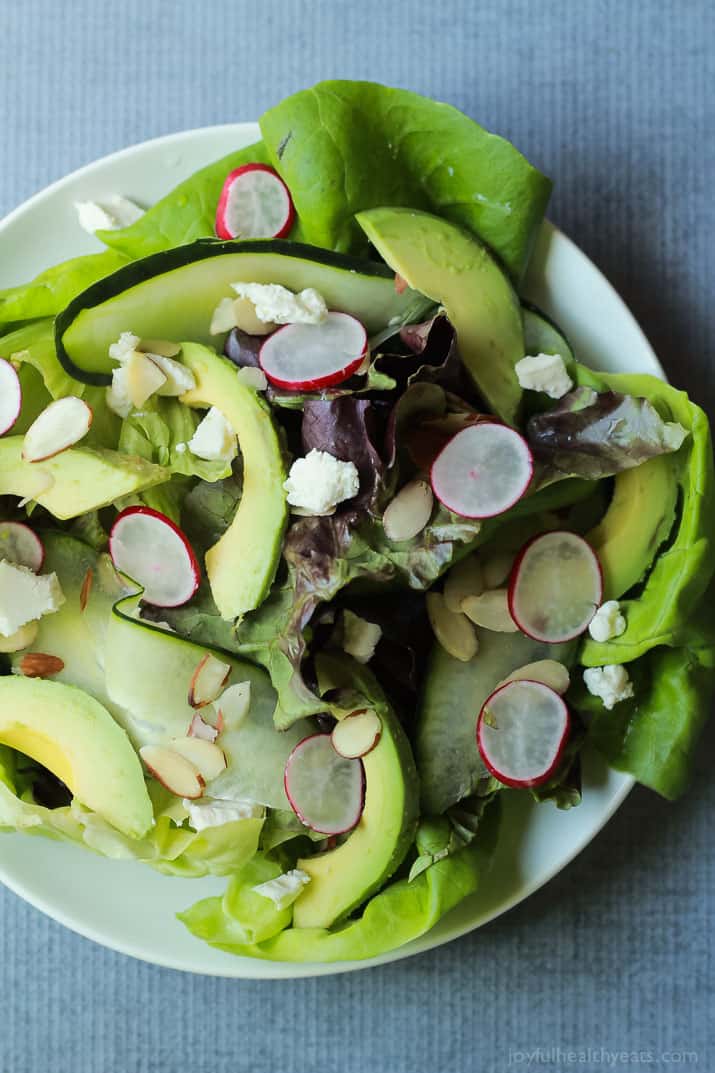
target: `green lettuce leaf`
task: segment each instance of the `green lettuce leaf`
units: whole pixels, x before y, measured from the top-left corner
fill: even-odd
[[[613,391],[645,398],[663,415],[681,424],[691,434],[673,458],[680,490],[680,500],[676,525],[668,544],[658,556],[638,595],[621,603],[628,627],[622,635],[607,642],[585,641],[579,658],[587,667],[629,662],[658,646],[682,646],[687,640],[689,624],[715,572],[715,476],[710,428],[706,414],[681,391],[653,377],[633,374],[595,374],[578,366],[579,382],[601,391],[602,383]]]
[[[44,271],[29,283],[0,291],[0,325],[54,316],[67,306],[71,300],[96,281],[108,275],[126,263],[127,258],[117,251],[109,250],[100,253],[87,255],[69,260]]]
[[[365,254],[368,246],[354,219],[356,212],[377,206],[396,205],[426,210],[447,218],[480,236],[498,255],[515,278],[521,278],[550,195],[551,185],[510,143],[488,132],[454,108],[403,90],[361,81],[329,81],[292,95],[264,114],[259,123],[270,158],[290,188],[306,242],[346,252]]]
[[[288,927],[269,939],[251,944],[243,939],[245,924],[232,915],[230,902],[221,897],[205,899],[177,916],[192,934],[215,947],[237,955],[280,961],[328,963],[371,958],[397,948],[425,934],[451,909],[477,889],[488,867],[498,831],[498,805],[493,805],[487,812],[478,836],[470,846],[437,861],[412,880],[398,879],[370,899],[360,915],[330,929],[300,929]],[[436,836],[428,843],[436,854],[440,850]],[[442,830],[442,838],[449,837],[447,830]]]
[[[261,818],[235,821],[197,833],[185,825],[179,825],[170,814],[176,802],[169,804],[169,795],[157,783],[151,783],[149,788],[154,804],[156,822],[149,835],[139,840],[130,839],[117,831],[99,816],[85,809],[75,801],[69,806],[50,808],[37,804],[28,789],[19,797],[7,759],[0,753],[0,830],[15,831],[76,843],[110,859],[130,859],[142,861],[161,873],[189,878],[210,874],[222,876],[232,874],[256,853],[263,823]]]
[[[634,688],[634,698],[619,702],[610,712],[579,683],[575,683],[569,695],[574,708],[585,713],[588,723],[588,734],[613,767],[630,773],[640,782],[671,800],[681,795],[687,787],[691,775],[701,731],[709,715],[715,688],[715,627],[711,611],[715,590],[706,594],[702,607],[690,624],[682,647],[653,649],[628,667]]]
[[[230,171],[247,163],[270,163],[264,145],[259,142],[228,155],[196,172],[153,206],[135,223],[124,229],[98,232],[98,237],[108,246],[131,259],[137,259],[167,249],[192,242],[200,238],[215,237],[215,216],[220,194],[225,178]]]

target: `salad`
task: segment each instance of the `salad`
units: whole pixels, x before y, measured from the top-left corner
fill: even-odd
[[[513,147],[454,109],[407,92],[365,82],[326,82],[290,97],[261,117],[261,141],[204,168],[144,212],[120,196],[78,206],[79,223],[99,236],[106,250],[52,267],[32,282],[0,292],[0,829],[59,838],[112,858],[135,859],[170,876],[226,876],[225,893],[189,905],[179,918],[196,938],[240,956],[304,962],[370,958],[419,937],[488,878],[503,793],[522,793],[559,810],[580,805],[580,753],[587,746],[668,799],[683,793],[715,681],[713,457],[707,418],[684,393],[650,376],[600,373],[582,365],[557,323],[518,296],[552,184]]]

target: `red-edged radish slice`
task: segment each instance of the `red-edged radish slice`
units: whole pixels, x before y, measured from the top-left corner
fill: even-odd
[[[44,544],[38,535],[28,526],[23,523],[4,521],[0,523],[0,559],[25,567],[37,574],[41,570],[45,556]]]
[[[176,738],[171,740],[170,747],[195,767],[205,782],[210,782],[225,770],[227,765],[226,757],[221,748],[210,741],[194,736],[195,737]]]
[[[557,530],[539,535],[528,542],[519,554],[512,569],[509,586],[509,611],[520,630],[534,639],[548,643],[559,643],[573,639],[585,631],[602,601],[603,583],[600,562],[593,548],[579,535],[569,531]]]
[[[324,320],[316,324],[295,323],[282,326],[265,340],[259,354],[259,362],[269,381],[277,387],[295,390],[315,390],[336,384],[350,377],[359,367],[367,350],[367,334],[363,325],[351,315],[339,312],[329,312]]]
[[[34,462],[46,460],[71,447],[85,437],[92,423],[93,411],[83,400],[74,396],[67,396],[51,402],[32,424],[25,434],[23,443],[22,456],[25,461]]]
[[[109,537],[109,552],[116,569],[136,581],[144,590],[142,598],[145,602],[162,607],[171,607],[183,605],[195,594],[200,582],[200,568],[192,547],[183,532],[166,516],[148,507],[129,507],[120,514],[115,521]]]
[[[539,786],[550,778],[558,767],[569,733],[570,719],[568,707],[558,693],[542,682],[519,680],[498,687],[485,701],[477,721],[477,742],[480,754],[487,768],[500,782],[513,787]]]
[[[205,788],[205,782],[202,776],[191,762],[172,749],[162,746],[151,745],[142,747],[139,751],[141,757],[149,772],[171,793],[179,797],[193,800],[201,797]]]
[[[217,209],[215,227],[218,237],[228,240],[239,238],[283,238],[290,232],[295,218],[295,210],[290,193],[286,185],[274,169],[263,164],[253,163],[231,171],[224,182]]]
[[[13,426],[19,417],[22,406],[22,390],[18,374],[12,364],[4,359],[0,359],[0,435],[7,433]]]
[[[367,755],[379,742],[382,731],[381,721],[377,713],[371,708],[351,714],[339,721],[333,729],[331,737],[333,747],[340,756],[350,759],[355,759]]]
[[[215,700],[221,693],[231,673],[231,666],[212,655],[208,652],[199,662],[192,676],[189,689],[188,701],[191,707],[201,708]]]
[[[363,767],[360,759],[350,759],[340,756],[334,748],[329,734],[316,734],[304,739],[295,746],[286,763],[284,777],[285,791],[292,809],[303,823],[315,831],[329,835],[337,835],[351,830],[359,822],[364,805],[365,784]]]
[[[483,422],[468,427],[457,433],[440,452],[431,467],[431,483],[435,494],[447,509],[458,515],[471,518],[487,518],[502,514],[520,500],[527,490],[533,476],[533,460],[530,449],[521,435],[509,427],[492,422]]]
[[[187,736],[191,738],[198,738],[209,742],[214,743],[219,735],[219,729],[205,722],[201,715],[196,713],[191,722]]]

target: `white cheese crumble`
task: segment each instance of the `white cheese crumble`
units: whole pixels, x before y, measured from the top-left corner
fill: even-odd
[[[138,350],[140,346],[140,338],[131,332],[122,332],[116,342],[111,344],[108,349],[109,357],[121,364],[125,364],[129,359],[132,353]]]
[[[366,665],[373,657],[377,646],[382,636],[382,630],[380,626],[364,619],[347,609],[343,613],[343,650],[357,661]]]
[[[552,399],[560,399],[572,389],[573,383],[567,371],[563,358],[559,355],[542,354],[526,356],[516,363],[515,369],[519,384],[523,389],[537,391],[545,393]]]
[[[0,635],[11,636],[28,622],[38,620],[44,615],[56,612],[66,601],[56,574],[37,575],[27,568],[1,560],[0,565]]]
[[[207,829],[220,826],[224,824],[252,818],[262,818],[265,814],[265,808],[253,801],[245,800],[237,800],[207,799],[200,801],[186,799],[182,802],[187,811],[190,824],[197,833]]]
[[[606,642],[623,634],[626,628],[626,621],[620,610],[620,606],[617,600],[609,600],[599,607],[590,623],[588,628],[591,637],[598,642]]]
[[[322,516],[334,513],[337,504],[356,495],[359,490],[359,474],[353,462],[340,461],[329,453],[313,449],[303,458],[296,459],[283,486],[287,494],[288,503],[309,515]]]
[[[583,679],[589,693],[601,699],[606,709],[611,710],[617,703],[634,696],[633,686],[627,671],[622,665],[607,665],[603,667],[589,668],[583,671]]]
[[[680,424],[676,422],[666,422],[664,426],[663,437],[666,446],[673,451],[677,451],[684,441],[689,432]]]
[[[318,324],[327,318],[328,308],[322,296],[313,288],[307,288],[296,294],[279,284],[237,283],[231,285],[233,290],[239,297],[248,299],[254,306],[258,319],[266,323],[282,324],[297,323]]]
[[[198,457],[210,461],[219,461],[230,462],[237,456],[237,435],[225,417],[217,407],[211,407],[198,426],[188,445],[191,452]]]
[[[271,900],[278,910],[285,910],[292,905],[311,881],[311,876],[299,869],[293,869],[273,879],[258,885],[252,888],[254,892]]]
[[[115,194],[105,199],[103,203],[92,201],[86,201],[74,202],[80,227],[88,233],[93,234],[99,230],[115,230],[129,226],[141,217],[144,213],[142,209],[129,199],[119,194]]]

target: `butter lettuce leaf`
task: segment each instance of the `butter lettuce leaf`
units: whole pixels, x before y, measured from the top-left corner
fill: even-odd
[[[487,810],[478,835],[471,845],[438,860],[411,881],[406,878],[395,880],[368,901],[361,914],[329,929],[301,929],[288,927],[262,942],[245,943],[245,921],[234,918],[229,899],[219,897],[204,899],[178,916],[191,933],[214,947],[237,955],[278,961],[330,963],[371,958],[395,949],[425,934],[451,909],[477,890],[488,869],[498,830],[499,809],[497,802]],[[430,848],[436,854],[440,849],[435,839],[430,839]],[[449,839],[449,831],[441,829],[442,838]]]
[[[60,312],[71,300],[96,281],[105,277],[126,263],[127,257],[118,251],[106,250],[96,254],[90,254],[69,260],[45,270],[29,283],[0,291],[0,325],[15,323],[53,316]]]
[[[367,242],[353,218],[358,211],[380,206],[404,206],[434,212],[476,234],[495,251],[515,279],[522,277],[551,192],[551,183],[507,141],[492,134],[454,108],[407,91],[361,81],[327,81],[289,97],[263,115],[259,124],[272,163],[288,184],[307,243],[361,255],[367,252]]]
[[[667,545],[657,557],[638,594],[621,602],[628,627],[623,634],[607,642],[585,641],[579,657],[586,667],[631,662],[657,646],[681,647],[686,644],[691,622],[715,573],[715,474],[709,421],[702,409],[690,401],[685,393],[651,376],[630,374],[596,374],[578,366],[579,383],[601,390],[603,384],[612,391],[647,399],[662,414],[686,428],[690,434],[676,454],[672,456],[680,494],[676,523]]]
[[[115,251],[129,259],[138,259],[160,251],[208,237],[215,237],[215,216],[219,198],[224,181],[229,172],[247,163],[270,163],[264,145],[259,142],[229,154],[196,172],[146,211],[134,224],[122,229],[98,232],[98,237]]]

